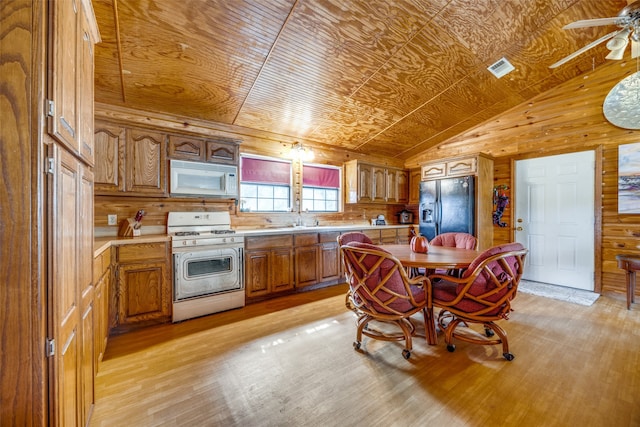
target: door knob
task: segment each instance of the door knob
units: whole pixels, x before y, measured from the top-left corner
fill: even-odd
[[[523,231],[523,228],[522,227],[518,227],[517,226],[516,231]]]

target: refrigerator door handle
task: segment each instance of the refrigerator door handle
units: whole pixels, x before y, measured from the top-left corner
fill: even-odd
[[[440,220],[442,212],[441,213],[442,206],[439,200],[435,202],[434,211],[435,227],[435,231],[436,235],[440,234]]]

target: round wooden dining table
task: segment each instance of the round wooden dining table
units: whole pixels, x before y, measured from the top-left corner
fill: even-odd
[[[467,268],[471,263],[480,253],[480,251],[467,249],[439,246],[429,246],[427,253],[416,253],[412,251],[410,245],[395,244],[391,245],[381,245],[380,247],[389,252],[398,259],[405,269],[420,268],[424,268],[426,276],[432,273],[437,269],[448,269],[446,270]],[[431,345],[437,345],[437,334],[433,311],[433,307],[429,307],[426,312],[427,320],[426,331],[425,331],[427,343]]]
[[[439,246],[429,246],[427,253],[416,253],[412,251],[410,245],[395,244],[391,245],[382,245],[383,248],[397,258],[404,267],[415,268],[424,268],[428,270],[443,269],[456,269],[465,268],[481,253],[477,250],[458,248]]]

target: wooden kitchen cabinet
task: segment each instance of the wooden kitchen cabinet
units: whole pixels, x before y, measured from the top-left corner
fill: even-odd
[[[52,136],[72,153],[92,166],[94,160],[93,127],[94,45],[100,38],[91,2],[87,0],[78,2],[68,1],[51,2],[50,25],[51,30],[50,65],[49,85],[47,104],[48,132]]]
[[[95,195],[145,196],[154,197],[168,197],[167,168],[166,154],[167,148],[167,137],[164,133],[152,132],[142,129],[130,128],[103,122],[96,122],[94,135],[95,139],[96,160],[94,171],[96,177],[95,184]]]
[[[337,238],[340,232],[325,232],[319,233],[318,237],[320,248],[319,252],[320,256],[319,269],[320,267],[319,280],[322,283],[334,282],[339,280],[341,276],[340,250],[337,242]]]
[[[409,181],[408,200],[408,204],[419,204],[420,193],[420,189],[421,175],[422,172],[420,168],[416,168],[409,171]]]
[[[128,244],[118,246],[116,250],[117,256],[116,272],[117,288],[117,315],[115,332],[122,332],[130,330],[136,327],[168,322],[171,318],[172,288],[171,283],[169,246],[167,242],[156,242],[152,243]]]
[[[320,273],[319,264],[318,232],[294,235],[295,257],[295,270],[296,288],[302,288],[308,286],[314,285],[319,282]]]
[[[173,159],[196,161],[205,161],[206,144],[203,139],[177,135],[170,135],[168,143],[168,156]]]
[[[100,122],[96,122],[95,128],[94,139],[96,157],[95,158],[94,175],[95,195],[121,193],[125,191],[125,148],[126,144],[124,127]]]
[[[136,129],[127,129],[127,145],[126,166],[127,178],[125,184],[127,193],[147,196],[168,196],[167,181],[166,138],[165,134]]]
[[[386,244],[403,244],[408,243],[408,238],[410,226],[394,228],[366,229],[361,231],[372,240],[373,244],[379,245]]]
[[[106,349],[108,340],[110,325],[109,300],[111,283],[112,263],[112,248],[108,248],[96,256],[93,263],[94,301],[94,365],[96,373],[99,371],[99,366],[103,359]]]
[[[239,164],[239,141],[231,140],[206,140],[206,155],[205,159],[207,162],[237,165]]]
[[[168,152],[169,158],[183,160],[225,164],[238,165],[239,161],[239,141],[226,139],[208,140],[188,136],[174,135],[169,135]]]
[[[346,203],[407,203],[408,199],[408,173],[406,170],[375,165],[362,162],[358,160],[353,160],[345,163],[345,191]]]
[[[93,390],[94,378],[93,332],[94,294],[92,267],[93,225],[93,176],[90,169],[77,157],[57,143],[47,145],[47,186],[51,209],[48,218],[48,240],[51,244],[51,265],[49,290],[51,327],[48,337],[48,353],[51,358],[51,387],[58,397],[56,401],[55,425],[86,425],[94,400]]]
[[[294,262],[293,237],[290,233],[286,235],[277,235],[245,238],[245,290],[247,298],[264,297],[274,293],[294,289]]]
[[[427,180],[459,176],[474,175],[478,173],[479,169],[479,163],[483,158],[482,154],[477,156],[473,156],[451,159],[425,164],[421,166],[421,176],[422,180]]]

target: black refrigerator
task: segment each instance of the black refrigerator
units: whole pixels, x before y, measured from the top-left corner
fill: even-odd
[[[447,232],[464,232],[475,235],[475,200],[474,175],[420,182],[419,227],[420,233],[430,240],[439,234]]]

